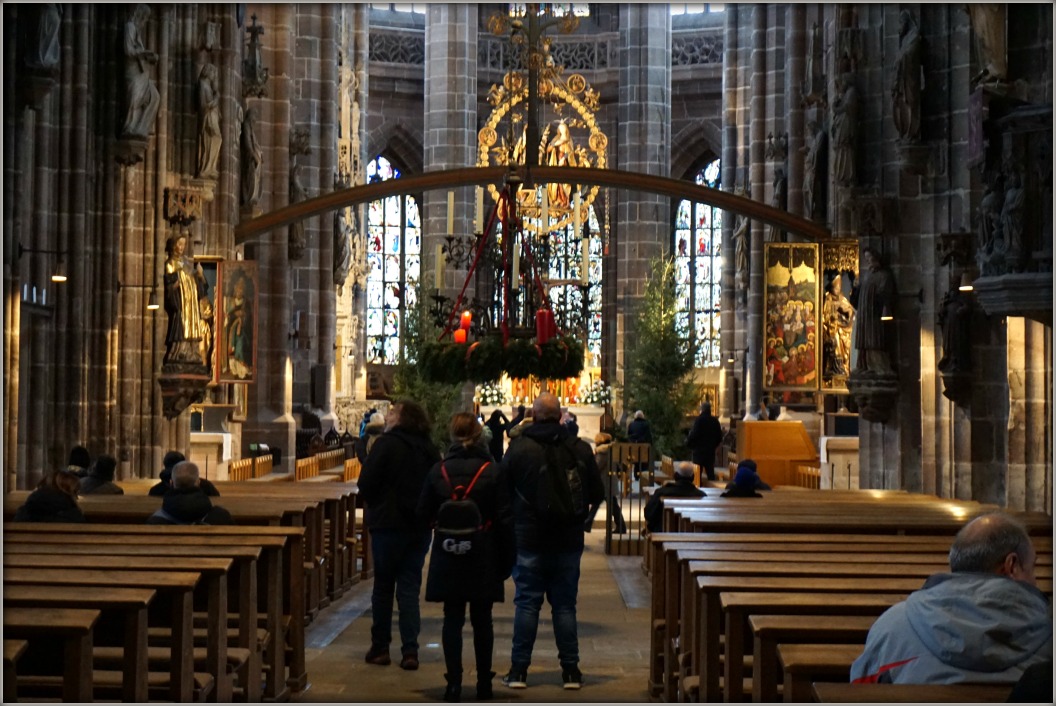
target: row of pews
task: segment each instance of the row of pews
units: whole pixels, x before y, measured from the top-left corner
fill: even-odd
[[[121,481],[125,495],[91,495],[80,498],[86,524],[17,523],[11,520],[29,492],[12,490],[4,498],[4,584],[5,700],[57,699],[68,701],[116,700],[141,703],[149,700],[238,702],[285,701],[306,687],[305,625],[371,570],[357,513],[357,489],[354,483],[263,483],[255,481],[215,481],[221,496],[213,501],[231,511],[233,526],[145,525],[146,518],[161,506],[161,498],[147,495],[153,481]]]
[[[851,663],[861,654],[868,631],[878,615],[916,589],[933,573],[948,571],[948,551],[954,534],[973,516],[997,507],[898,491],[852,490],[811,490],[778,486],[760,498],[723,498],[714,493],[699,499],[664,498],[664,531],[651,535],[644,563],[652,582],[650,694],[666,701],[737,702],[900,701],[903,690],[884,690],[885,685],[847,685]],[[1042,591],[1052,596],[1052,518],[1044,513],[1014,512],[1029,528],[1038,552],[1037,580]],[[963,686],[930,690],[931,701],[1005,700],[1012,686]]]

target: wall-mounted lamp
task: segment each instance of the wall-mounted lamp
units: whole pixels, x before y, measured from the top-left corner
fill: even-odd
[[[18,255],[20,259],[26,253],[35,253],[54,254],[58,255],[56,265],[51,276],[51,281],[56,282],[67,282],[67,276],[63,257],[65,253],[61,250],[46,249],[38,248],[26,248],[19,242],[18,249]]]
[[[156,289],[156,285],[138,284],[122,284],[119,280],[117,283],[117,291],[120,292],[122,288],[129,289],[149,289],[151,290],[146,308],[148,310],[154,311],[159,309],[160,307],[159,301]]]
[[[969,292],[974,290],[973,280],[967,271],[964,271],[961,276],[960,283],[958,289],[963,292]]]
[[[890,321],[894,319],[893,314],[891,308],[888,304],[884,304],[881,314],[880,319],[882,321]]]

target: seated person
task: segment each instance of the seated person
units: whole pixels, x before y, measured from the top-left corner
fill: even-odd
[[[24,504],[17,509],[14,520],[20,522],[85,522],[85,517],[77,502],[80,480],[74,473],[64,469],[45,474],[38,485],[36,490],[28,496]]]
[[[739,462],[733,481],[727,485],[720,497],[752,497],[759,498],[764,497],[756,490],[770,490],[770,486],[761,480],[756,471],[756,463],[750,459],[745,459]]]
[[[852,664],[850,675],[852,683],[939,684],[970,683],[1016,683],[1031,665],[1052,661],[1052,614],[1047,598],[1037,587],[1035,575],[1036,553],[1024,525],[1003,512],[989,512],[975,518],[958,531],[949,553],[950,573],[933,574],[922,587],[883,613],[870,628],[862,655]]]
[[[84,478],[92,464],[91,456],[86,448],[80,445],[72,447],[68,460],[68,464],[65,470],[72,472],[79,478]]]
[[[84,478],[80,479],[80,495],[99,494],[124,494],[123,489],[113,482],[117,461],[113,456],[103,455],[97,459]]]
[[[189,461],[181,461],[172,468],[172,488],[164,495],[161,508],[146,520],[147,524],[192,524],[225,525],[232,524],[232,518],[227,510],[219,506],[214,506],[200,486],[199,470],[197,465]]]
[[[163,457],[163,470],[159,475],[159,482],[150,488],[148,494],[151,496],[164,496],[172,487],[171,477],[173,467],[180,462],[186,460],[184,455],[177,451],[170,451]],[[205,494],[212,497],[218,497],[220,494],[215,485],[207,479],[200,479],[200,487]]]
[[[675,464],[673,480],[656,489],[652,494],[644,509],[644,515],[649,533],[662,532],[663,510],[662,497],[703,497],[707,494],[695,485],[695,471],[694,464],[689,461],[681,461]]]

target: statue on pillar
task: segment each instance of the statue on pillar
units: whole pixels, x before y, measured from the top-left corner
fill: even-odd
[[[199,123],[197,177],[207,179],[215,179],[219,176],[218,163],[222,142],[219,86],[217,84],[218,73],[215,65],[207,62],[202,68],[199,75],[197,96]]]
[[[848,71],[839,74],[836,81],[837,96],[832,105],[832,138],[834,149],[834,175],[837,183],[842,186],[852,186],[856,183],[857,173],[856,151],[857,147],[857,134],[859,119],[859,103],[858,94],[854,84],[854,74]]]
[[[973,33],[976,39],[977,55],[983,68],[972,80],[973,85],[1004,82],[1007,75],[1006,4],[1000,3],[974,3],[964,6],[969,15]]]
[[[167,258],[165,263],[164,284],[164,307],[169,319],[165,339],[166,349],[163,363],[196,372],[210,369],[212,342],[212,304],[207,295],[207,284],[201,267],[185,254],[187,234],[178,234],[168,238],[166,245]]]
[[[895,79],[892,89],[892,110],[894,123],[901,141],[917,141],[920,137],[920,117],[923,76],[922,62],[924,46],[917,24],[909,10],[903,10],[900,14],[900,45],[898,58],[896,64]]]
[[[809,219],[818,220],[823,218],[826,210],[826,203],[828,152],[828,138],[826,130],[816,121],[811,120],[808,125],[812,138],[809,143],[804,161],[803,187],[804,215]]]
[[[861,281],[856,294],[852,294],[852,304],[856,309],[854,336],[854,349],[857,355],[855,371],[882,374],[889,374],[893,372],[890,355],[886,323],[881,319],[885,312],[893,313],[896,293],[893,275],[889,269],[883,265],[880,255],[875,249],[868,247],[862,250]]]
[[[34,6],[26,6],[24,11],[35,19],[36,41],[28,41],[24,55],[26,67],[33,71],[48,73],[57,72],[60,58],[60,32],[63,10],[61,4],[51,3],[41,3]],[[27,33],[27,37],[32,40],[32,35]]]
[[[263,154],[262,149],[256,134],[256,113],[252,107],[248,107],[243,115],[240,141],[241,153],[241,185],[240,194],[242,206],[251,210],[259,202],[261,194],[261,174]]]
[[[125,25],[124,36],[125,68],[127,112],[121,134],[122,138],[146,139],[153,127],[160,104],[160,95],[157,88],[148,73],[148,65],[157,64],[157,54],[146,49],[143,39],[145,25],[151,14],[150,6],[143,4],[137,4]]]

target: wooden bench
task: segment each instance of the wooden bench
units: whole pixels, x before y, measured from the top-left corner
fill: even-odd
[[[5,703],[13,703],[17,701],[17,665],[18,661],[27,649],[28,643],[25,639],[5,639],[4,642],[3,699]]]
[[[124,542],[143,541],[155,544],[179,542],[213,544],[255,545],[263,548],[261,577],[259,581],[261,612],[267,616],[268,643],[264,650],[267,661],[265,696],[268,700],[286,700],[290,689],[301,691],[307,683],[304,646],[304,571],[288,568],[303,566],[303,528],[260,526],[180,526],[120,525],[44,523],[6,523],[4,529],[9,539],[15,531],[34,532],[61,542],[75,536],[87,537],[100,542]],[[289,654],[287,658],[283,644],[288,646]]]
[[[116,615],[116,630],[123,658],[122,699],[129,702],[144,702],[148,699],[147,684],[147,611],[156,594],[155,589],[124,587],[106,587],[96,591],[72,591],[64,587],[40,584],[36,585],[7,585],[3,591],[3,602],[5,609],[10,607],[33,608],[51,610],[55,608],[83,608],[99,610],[103,619],[110,615]],[[101,634],[97,643],[106,642]],[[10,546],[5,542],[5,551],[10,551]],[[171,659],[171,655],[166,655],[166,660]]]
[[[1013,686],[1009,684],[860,684],[833,682],[814,682],[812,686],[812,695],[815,702],[830,703],[1002,703],[1007,701]]]
[[[61,645],[61,654],[55,664],[62,664],[62,700],[69,702],[89,702],[93,700],[92,652],[94,626],[100,615],[100,610],[58,607],[45,611],[29,608],[5,606],[3,613],[4,638],[24,639],[31,650],[34,646],[47,647],[48,643]]]
[[[864,640],[858,643],[838,644],[778,644],[777,653],[783,674],[783,703],[811,702],[812,698],[812,684],[815,680],[848,682],[851,665],[863,651]]]

